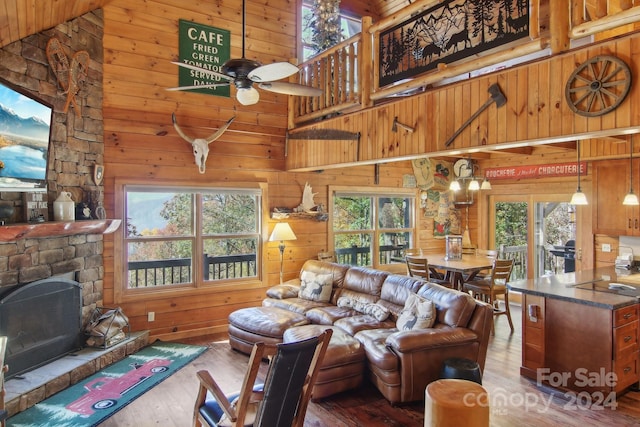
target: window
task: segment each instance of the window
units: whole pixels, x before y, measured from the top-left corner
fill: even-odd
[[[313,41],[313,3],[310,1],[303,1],[302,6],[302,32],[301,37],[303,62],[308,60],[319,52]],[[352,17],[340,12],[340,21],[341,37],[340,41],[348,39],[361,32],[361,19]]]
[[[125,269],[123,280],[124,292],[150,292],[156,290],[228,283],[232,280],[234,284],[259,280],[261,276],[261,226],[263,194],[260,188],[212,188],[162,187],[135,185],[123,185],[125,229],[122,250]]]
[[[415,193],[399,194],[395,192],[381,192],[377,190],[375,194],[360,191],[336,190],[333,194],[331,210],[332,214],[332,238],[337,261],[341,263],[362,266],[376,266],[403,261],[404,249],[413,245],[414,235],[414,215]]]

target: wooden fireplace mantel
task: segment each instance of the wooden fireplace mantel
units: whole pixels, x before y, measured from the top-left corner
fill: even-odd
[[[121,219],[104,219],[102,220],[55,221],[36,223],[21,223],[4,225],[0,226],[0,242],[8,242],[26,238],[38,238],[57,237],[84,234],[107,234],[112,233],[118,229],[122,221]]]

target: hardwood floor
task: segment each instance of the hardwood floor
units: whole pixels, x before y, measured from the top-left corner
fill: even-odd
[[[502,316],[497,319],[495,336],[491,337],[482,386],[490,393],[491,426],[603,426],[607,425],[626,426],[640,426],[640,392],[630,392],[617,399],[617,409],[585,409],[586,397],[580,404],[552,396],[536,387],[534,383],[521,377],[519,373],[521,353],[521,315],[519,306],[512,304],[512,313],[516,332],[511,335],[506,319]],[[203,355],[102,423],[100,427],[147,426],[190,426],[197,385],[195,372],[202,369],[208,369],[225,391],[233,391],[239,387],[246,368],[248,357],[230,349],[227,342],[215,342],[206,344],[210,347]],[[372,426],[422,426],[424,418],[424,402],[392,407],[373,386],[366,384],[359,389],[327,398],[323,401],[309,404],[305,426],[329,427]]]

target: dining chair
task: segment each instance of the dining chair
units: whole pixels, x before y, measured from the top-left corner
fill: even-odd
[[[493,249],[476,249],[475,255],[479,257],[483,256],[494,259],[498,258],[498,251]],[[482,278],[485,279],[490,276],[490,270],[481,270],[474,275],[472,279],[478,279]]]
[[[208,371],[204,370],[197,372],[200,385],[194,409],[193,426],[243,426],[266,427],[302,427],[307,408],[320,366],[333,331],[329,329],[315,337],[291,343],[271,344],[259,342],[254,345],[240,392],[226,396]],[[263,384],[257,381],[261,360],[271,358],[267,373]]]
[[[507,281],[509,280],[513,267],[513,259],[506,260],[494,259],[490,275],[486,278],[479,278],[463,282],[463,292],[471,292],[474,297],[485,301],[491,304],[494,310],[494,317],[501,315],[506,315],[508,320],[511,331],[513,332],[514,328],[510,313],[508,295]],[[503,311],[499,307],[498,295],[503,295],[505,307]],[[496,334],[493,322],[491,333]]]
[[[410,277],[420,277],[430,282],[435,283],[449,287],[451,287],[451,282],[444,278],[440,278],[436,277],[432,274],[432,270],[429,266],[427,257],[421,256],[419,257],[415,256],[407,255],[405,258],[408,272]]]

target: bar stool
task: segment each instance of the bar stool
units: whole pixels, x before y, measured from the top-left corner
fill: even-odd
[[[424,427],[488,427],[490,415],[488,393],[483,387],[476,383],[470,381],[458,379],[440,379],[429,384],[425,391],[425,410]]]

